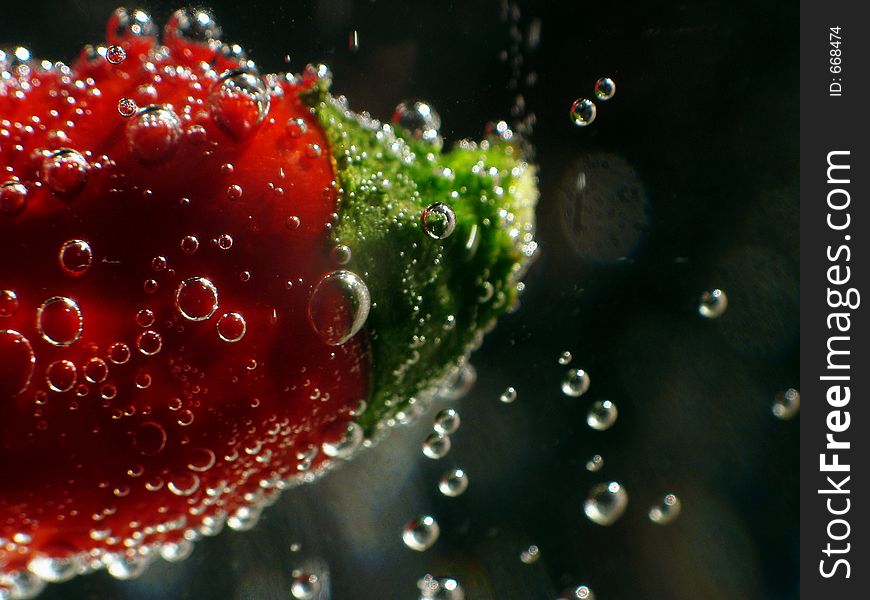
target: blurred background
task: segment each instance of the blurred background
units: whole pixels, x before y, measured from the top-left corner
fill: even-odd
[[[798,420],[773,416],[775,395],[798,385],[798,5],[785,1],[531,2],[416,0],[304,0],[280,3],[218,0],[207,4],[223,27],[225,41],[240,43],[263,71],[300,70],[309,62],[325,62],[334,70],[334,93],[347,95],[351,107],[387,120],[398,101],[417,97],[429,100],[441,115],[446,143],[481,135],[488,120],[535,120],[532,143],[540,166],[539,259],[528,275],[521,309],[505,318],[472,359],[478,381],[463,400],[442,400],[415,425],[402,429],[316,485],[285,492],[252,532],[229,532],[198,542],[192,557],[180,564],[156,563],[137,581],[119,582],[102,572],[48,588],[40,598],[56,600],[292,598],[291,585],[302,569],[319,576],[318,600],[419,599],[418,580],[427,573],[457,578],[467,599],[546,600],[585,583],[599,599],[781,599],[798,597]],[[0,30],[2,43],[27,45],[39,58],[72,60],[83,44],[104,41],[104,25],[117,0],[44,0],[4,4]],[[618,481],[629,497],[625,514],[606,528],[587,519],[583,505],[593,485]],[[454,406],[463,419],[447,458],[431,461],[419,451],[435,411]],[[441,526],[440,540],[424,553],[413,552],[402,543],[402,528],[410,518],[431,513]],[[585,415],[594,401],[608,399],[618,407],[618,420],[604,432],[587,427]],[[442,496],[437,481],[452,466],[465,469],[471,485],[459,498]],[[717,287],[727,292],[728,308],[715,320],[698,315],[700,294]],[[670,492],[680,498],[682,513],[665,526],[650,521],[648,510]],[[580,399],[564,395],[559,387],[569,368],[586,369],[593,384]],[[569,118],[571,103],[583,97],[597,101],[597,119],[579,128]],[[141,1],[160,26],[180,2]],[[616,81],[616,96],[604,103],[594,98],[593,85],[604,75]],[[532,544],[541,552],[531,565],[519,558]],[[518,393],[513,404],[498,401],[509,385]],[[593,473],[584,466],[597,453],[604,465]]]

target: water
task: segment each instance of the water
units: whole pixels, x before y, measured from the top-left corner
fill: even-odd
[[[299,123],[259,121],[267,73],[323,60],[332,68],[334,92],[347,95],[349,106],[387,122],[402,99],[424,97],[440,117],[439,127],[419,127],[421,141],[449,146],[462,137],[481,139],[486,122],[503,122],[519,138],[519,113],[536,117],[533,135],[543,191],[538,234],[542,252],[527,276],[519,307],[488,334],[472,360],[480,377],[465,374],[449,392],[463,399],[437,400],[411,427],[395,429],[372,449],[340,430],[329,445],[310,440],[319,454],[350,449],[355,458],[315,485],[286,490],[274,505],[259,514],[211,515],[201,533],[216,534],[228,520],[244,533],[229,532],[136,557],[116,553],[103,563],[120,580],[86,575],[48,586],[41,598],[292,597],[298,568],[318,577],[320,598],[426,597],[416,582],[430,572],[443,598],[450,579],[470,598],[530,599],[654,597],[795,597],[794,524],[796,520],[794,458],[799,413],[787,391],[800,380],[795,354],[796,299],[786,282],[796,280],[794,138],[793,11],[761,1],[750,20],[726,3],[632,8],[609,3],[585,6],[580,20],[566,4],[481,2],[463,9],[386,1],[352,3],[347,11],[325,10],[323,3],[303,2],[279,10],[256,0],[242,11],[228,2],[209,2],[216,18],[176,20],[174,34],[195,39],[212,35],[217,25],[258,64],[230,90],[212,96],[220,113],[228,96],[240,104],[240,116],[198,131],[175,106],[181,137],[167,112],[148,119],[161,134],[152,146],[134,140],[144,164],[158,166],[224,134],[242,138],[269,125],[308,145]],[[127,410],[123,386],[161,377],[161,370],[139,366],[165,356],[176,327],[201,327],[218,354],[248,343],[272,307],[237,306],[237,290],[264,284],[256,265],[240,265],[229,280],[184,266],[203,257],[225,258],[239,252],[243,231],[214,230],[188,221],[172,242],[148,254],[167,257],[165,268],[148,274],[159,287],[131,308],[115,341],[74,362],[75,382],[66,393],[50,388],[47,369],[68,348],[84,347],[100,307],[81,303],[77,293],[93,274],[124,267],[80,229],[63,230],[42,252],[64,283],[35,297],[11,279],[20,255],[0,255],[0,301],[0,369],[14,369],[15,392],[33,382],[45,386],[45,405],[30,399],[22,409],[76,418],[70,402],[107,402],[106,422],[131,427],[138,462],[152,461],[203,423],[220,390],[194,390],[200,375],[178,368],[199,406],[152,406],[173,415],[166,430],[141,412],[114,421],[111,410]],[[104,39],[105,16],[68,5],[38,20],[14,7],[0,25],[0,42],[29,41],[32,52],[12,51],[3,64],[43,58],[72,60],[84,42]],[[190,496],[174,496],[192,489],[193,478],[181,473],[141,475],[132,460],[106,491],[136,485],[181,499],[215,499],[218,489],[205,472],[186,470],[202,480]],[[104,174],[66,152],[42,161],[60,206],[73,204]],[[609,528],[588,520],[582,506],[593,486],[615,480],[631,492],[625,511]],[[446,457],[433,461],[420,454],[436,414],[447,407],[463,415]],[[155,300],[192,276],[215,285],[187,313],[166,311]],[[0,222],[44,203],[33,190],[4,179],[0,183]],[[432,515],[440,526],[439,540],[420,554],[401,540],[403,524],[416,515]],[[175,5],[144,2],[154,22],[134,10],[117,25],[124,35],[163,27]],[[39,306],[53,297],[69,298],[80,306],[62,312],[69,327],[34,329]],[[306,235],[306,215],[285,183],[281,227],[287,235]],[[586,424],[591,404],[607,397],[619,406],[619,418],[610,430],[593,431]],[[710,321],[699,315],[703,290],[725,290],[728,309]],[[562,394],[563,378],[572,367],[595,376],[581,397]],[[672,491],[682,504],[681,515],[662,528],[651,514]],[[596,118],[585,128],[574,126],[569,106],[583,96],[596,104]],[[160,101],[150,89],[130,94],[136,108],[119,123],[135,132],[139,111]],[[290,354],[284,363],[239,364],[239,378],[293,370]],[[459,467],[472,482],[460,496],[444,496],[441,479]],[[222,207],[255,193],[245,181],[232,181],[214,199]],[[748,42],[760,21],[773,42],[763,64]],[[30,594],[45,584],[26,573],[0,585]],[[156,185],[151,200],[190,209],[192,193],[164,196]],[[614,81],[618,92],[605,102],[594,84],[604,74]],[[72,369],[62,364],[51,371],[58,390],[70,385]],[[734,73],[753,73],[752,103],[734,101],[747,93]],[[434,246],[467,242],[469,233],[456,228]],[[187,444],[184,461],[198,467],[209,463]],[[463,314],[456,310],[443,335],[461,331]],[[48,363],[30,361],[43,347],[60,353]],[[290,293],[311,289],[318,281],[293,279]],[[734,135],[734,122],[760,133],[751,139]],[[155,348],[149,331],[162,335],[162,349],[151,356],[141,351]],[[707,575],[714,566],[729,572],[727,584]],[[210,243],[224,233],[235,241],[228,250]],[[74,245],[60,258],[65,241],[87,242],[91,255]],[[125,539],[93,522],[96,537]],[[511,386],[520,393],[513,404],[498,402]],[[537,560],[525,565],[520,554],[537,545]],[[231,420],[225,427],[243,437],[246,424]],[[354,328],[352,318],[333,327],[344,336]],[[76,150],[74,134],[52,148]],[[365,273],[352,268],[355,251],[346,267],[372,288]],[[607,464],[585,469],[597,452]],[[89,385],[91,396],[76,397],[78,385]],[[711,474],[730,472],[729,483]]]

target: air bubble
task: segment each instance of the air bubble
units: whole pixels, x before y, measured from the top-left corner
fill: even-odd
[[[514,402],[517,398],[517,390],[513,387],[508,387],[500,396],[500,400],[502,403],[509,404]]]
[[[456,497],[461,495],[467,490],[469,483],[468,477],[465,471],[461,468],[456,467],[451,469],[444,473],[439,481],[439,491],[444,495],[450,497]]]
[[[449,436],[437,432],[433,432],[427,436],[422,445],[422,451],[425,456],[434,460],[440,459],[446,456],[449,452],[451,448],[451,440]]]
[[[180,246],[183,252],[187,254],[192,254],[196,252],[199,246],[199,242],[197,238],[193,236],[186,236],[180,241]]]
[[[566,374],[561,384],[562,391],[565,395],[573,397],[579,397],[588,391],[591,381],[588,373],[581,369],[571,369]]]
[[[595,82],[594,91],[595,95],[599,100],[606,101],[614,97],[616,90],[616,85],[613,79],[609,77],[602,77]]]
[[[420,591],[419,600],[465,600],[466,596],[464,590],[458,581],[452,577],[437,577],[427,574],[417,582],[418,591]]]
[[[609,526],[618,520],[624,513],[628,503],[628,496],[623,486],[615,482],[602,483],[593,487],[584,505],[584,512],[591,521],[603,526]]]
[[[90,267],[93,261],[93,253],[88,242],[74,238],[63,243],[58,254],[58,261],[63,271],[70,276],[77,277],[83,275]]]
[[[287,134],[292,138],[298,138],[307,133],[307,123],[301,118],[292,118],[287,120],[285,127]]]
[[[324,431],[321,446],[325,455],[330,457],[342,459],[349,459],[354,455],[361,445],[364,437],[362,428],[356,423],[352,421],[337,421],[327,426]]]
[[[224,313],[218,320],[216,326],[219,337],[226,342],[237,342],[243,338],[246,332],[246,324],[245,320],[241,314],[236,312]]]
[[[790,388],[777,394],[771,409],[773,414],[780,419],[787,420],[792,418],[799,412],[800,406],[800,392],[794,388]]]
[[[592,404],[587,414],[586,420],[589,427],[599,431],[603,431],[608,429],[616,422],[618,415],[617,406],[609,400],[598,400]]]
[[[604,465],[604,459],[600,454],[596,454],[591,457],[586,463],[585,467],[587,471],[592,472],[598,472]]]
[[[77,380],[77,370],[75,364],[68,360],[60,360],[51,363],[46,370],[46,382],[52,391],[61,393],[67,392],[73,388]]]
[[[291,586],[291,594],[293,599],[298,600],[313,600],[320,591],[320,585],[319,578],[315,575],[311,573],[303,571],[294,580]]]
[[[595,120],[597,113],[597,109],[595,105],[591,100],[584,98],[580,98],[573,103],[570,110],[570,116],[575,125],[579,127],[585,127],[589,125]]]
[[[222,31],[215,19],[208,11],[200,8],[192,8],[188,7],[177,10],[171,15],[164,28],[164,40],[168,45],[173,44],[178,40],[183,40],[203,44],[207,44],[213,40],[217,40],[221,37]]]
[[[714,319],[719,317],[726,311],[728,304],[728,299],[726,293],[720,289],[713,289],[702,293],[698,307],[698,313],[703,317],[710,319]]]
[[[309,321],[315,331],[326,344],[335,346],[343,344],[353,337],[363,326],[368,316],[371,302],[368,287],[355,273],[344,270],[338,270],[325,275],[315,286],[308,303],[308,313]]]
[[[39,556],[33,559],[28,563],[27,567],[29,571],[44,581],[48,582],[57,583],[67,581],[74,577],[78,572],[82,562],[74,555],[66,557],[59,557]]]
[[[18,310],[19,302],[17,295],[13,290],[0,290],[0,317],[3,317],[7,318],[12,316]]]
[[[128,118],[133,116],[138,110],[138,106],[136,102],[132,99],[127,97],[122,97],[118,102],[117,107],[118,113],[123,117]]]
[[[433,427],[436,432],[445,435],[449,435],[458,430],[461,422],[459,413],[454,408],[445,408],[436,415],[434,420]]]
[[[392,117],[393,123],[411,133],[415,139],[429,143],[436,146],[440,146],[442,142],[439,133],[441,122],[440,116],[427,102],[419,100],[401,102],[396,108]]]
[[[150,356],[156,355],[162,348],[162,336],[157,332],[152,330],[148,330],[143,332],[138,336],[136,345],[138,349],[143,355]]]
[[[567,365],[571,362],[573,357],[571,352],[566,350],[561,353],[557,362],[561,365]]]
[[[156,32],[154,25],[149,15],[141,9],[137,9],[130,11],[123,7],[115,10],[107,25],[107,39],[109,42],[118,43],[130,37],[154,36]]]
[[[69,197],[78,194],[84,187],[87,182],[89,166],[85,158],[75,150],[64,148],[47,155],[42,161],[42,178],[50,190],[59,195]]]
[[[217,289],[211,281],[202,277],[193,277],[183,281],[177,289],[175,303],[178,310],[182,316],[189,320],[196,321],[208,320],[218,308],[218,294]]]
[[[102,383],[108,377],[108,367],[102,359],[97,357],[93,357],[87,361],[83,369],[85,378],[89,383]]]
[[[681,502],[675,494],[670,493],[663,496],[658,504],[650,508],[648,515],[650,521],[660,525],[665,525],[671,522],[678,517],[681,511]]]
[[[226,73],[216,81],[209,94],[209,103],[213,119],[231,136],[238,139],[246,136],[261,124],[269,110],[270,102],[268,91],[262,80],[253,74],[243,70],[234,70]]]
[[[155,164],[166,160],[174,154],[181,138],[181,122],[169,105],[150,105],[139,110],[134,118],[127,123],[126,132],[126,137],[129,150],[141,162],[145,164]]]
[[[4,214],[10,216],[16,215],[22,212],[26,206],[28,191],[24,185],[17,181],[8,181],[0,185],[0,214]]]
[[[144,456],[154,456],[160,453],[165,447],[167,440],[167,435],[165,430],[160,424],[150,421],[142,424],[133,436],[133,444],[138,453]]]
[[[528,565],[533,564],[539,560],[540,556],[540,551],[537,545],[532,545],[520,552],[520,559],[523,563]]]
[[[581,585],[565,591],[559,598],[559,600],[595,600],[595,596],[590,588],[585,585]]]
[[[129,346],[122,342],[116,342],[111,345],[108,350],[108,357],[110,361],[116,364],[125,364],[131,358],[131,352]]]
[[[55,346],[69,346],[78,340],[81,335],[83,327],[82,314],[76,302],[66,297],[54,297],[45,301],[37,311],[37,327],[44,340]]]
[[[424,231],[430,238],[440,240],[444,239],[450,236],[455,229],[456,223],[456,217],[453,209],[442,203],[435,203],[428,206],[423,212],[421,216],[421,221]]]
[[[35,367],[35,356],[31,345],[28,339],[16,331],[10,330],[0,330],[0,397],[7,398],[14,396],[24,391],[29,386]]]
[[[114,64],[119,64],[125,60],[126,56],[126,52],[124,48],[118,45],[110,45],[106,51],[106,58],[109,63]]]
[[[406,546],[413,550],[421,552],[426,550],[432,546],[437,540],[440,534],[440,528],[433,516],[425,515],[411,520],[405,526],[403,531],[402,538]]]

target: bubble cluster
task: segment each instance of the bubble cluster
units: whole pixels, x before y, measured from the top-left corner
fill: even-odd
[[[435,145],[440,146],[441,140],[439,133],[441,125],[441,118],[429,103],[421,100],[410,100],[399,103],[392,116],[393,123],[411,133],[415,139]]]

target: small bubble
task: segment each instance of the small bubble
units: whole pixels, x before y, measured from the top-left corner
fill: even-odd
[[[202,277],[193,277],[185,280],[180,284],[176,292],[175,304],[180,314],[188,320],[201,321],[209,319],[218,308],[218,294],[217,289],[211,281]]]
[[[603,431],[608,429],[616,422],[618,415],[618,411],[616,405],[609,400],[598,400],[593,403],[587,414],[586,420],[589,427],[599,431]]]
[[[350,248],[345,245],[339,244],[334,247],[332,253],[333,257],[337,264],[344,265],[351,261],[352,256],[352,252]]]
[[[585,585],[581,585],[565,591],[559,598],[559,600],[595,600],[595,596],[590,588]]]
[[[464,493],[469,485],[469,481],[467,475],[463,469],[458,467],[451,469],[444,473],[439,481],[439,491],[444,495],[450,497],[457,497]]]
[[[322,151],[320,145],[312,143],[307,145],[306,150],[306,155],[309,159],[313,159],[321,157]]]
[[[585,467],[587,471],[592,472],[598,472],[604,465],[604,459],[600,454],[596,454],[591,457],[586,463]]]
[[[589,125],[595,120],[597,113],[597,109],[595,105],[591,100],[584,98],[580,98],[573,103],[570,110],[570,116],[575,125],[579,127],[585,127]]]
[[[303,571],[294,580],[291,586],[291,595],[294,600],[313,600],[320,591],[320,583],[318,577],[311,573]]]
[[[540,556],[540,551],[537,545],[531,545],[520,553],[520,559],[523,563],[528,565],[533,564],[539,560]]]
[[[433,427],[436,432],[443,435],[449,435],[458,430],[461,422],[459,413],[454,408],[445,408],[436,415],[434,420]]]
[[[118,113],[123,117],[128,118],[133,116],[138,110],[138,106],[136,102],[132,99],[127,97],[122,97],[118,102],[117,107]]]
[[[17,295],[13,290],[0,290],[0,317],[11,317],[18,310],[19,302]]]
[[[89,244],[84,240],[73,239],[63,243],[58,254],[58,261],[63,271],[70,276],[77,277],[83,275],[91,266],[93,259],[93,254]]]
[[[199,242],[197,238],[193,236],[186,236],[180,241],[180,246],[183,252],[187,254],[192,254],[196,252],[199,246]]]
[[[343,269],[326,274],[317,284],[311,294],[308,305],[308,315],[309,321],[315,331],[326,344],[335,346],[343,344],[353,337],[363,326],[368,316],[371,304],[369,290],[363,281],[354,273]]]
[[[217,239],[217,244],[220,249],[224,250],[228,250],[232,248],[233,244],[233,238],[228,234],[221,234]]]
[[[127,58],[127,53],[122,47],[115,44],[113,44],[106,49],[106,60],[115,65],[124,62],[124,59]]]
[[[162,426],[157,423],[149,421],[141,425],[133,436],[133,443],[134,447],[141,455],[148,456],[154,456],[160,453],[165,446],[167,439],[166,433]]]
[[[513,387],[508,387],[500,396],[500,400],[502,403],[509,404],[514,402],[517,398],[517,390]]]
[[[108,357],[110,361],[116,364],[125,364],[130,359],[131,353],[129,346],[126,343],[118,342],[111,345],[108,350]]]
[[[127,123],[126,130],[127,145],[132,154],[141,162],[145,164],[155,164],[166,160],[174,154],[178,147],[182,134],[180,121],[170,105],[151,105],[143,108]]]
[[[596,81],[594,88],[595,95],[599,100],[606,101],[610,99],[615,95],[616,89],[616,84],[610,77],[602,77]]]
[[[449,453],[451,446],[451,441],[449,436],[437,432],[433,432],[427,436],[422,445],[422,451],[425,456],[431,459],[435,460],[443,458]]]
[[[618,520],[624,513],[628,503],[628,497],[624,488],[616,481],[608,483],[601,483],[592,488],[588,497],[584,504],[584,512],[591,521],[603,526],[609,526]]]
[[[231,184],[233,185],[228,186],[226,193],[227,197],[232,200],[236,200],[240,199],[243,195],[243,190],[241,186],[235,184]]]
[[[69,346],[78,340],[81,335],[83,328],[82,314],[76,302],[66,297],[54,297],[45,301],[38,310],[37,317],[37,326],[44,340],[55,346]]]
[[[209,94],[209,105],[214,119],[228,134],[237,139],[244,137],[260,125],[269,111],[270,99],[265,83],[254,74],[243,70],[233,70],[225,73],[215,82]]]
[[[437,577],[427,574],[417,582],[418,591],[420,591],[419,600],[465,600],[466,596],[464,590],[457,579],[450,577]]]
[[[573,357],[571,352],[566,350],[561,353],[557,362],[561,365],[567,365],[571,362]]]
[[[719,317],[726,311],[728,304],[728,299],[726,293],[720,289],[715,289],[703,292],[700,298],[698,309],[698,313],[703,317],[710,319],[714,319]]]
[[[800,408],[800,392],[794,388],[790,388],[777,394],[771,409],[773,414],[780,419],[787,420],[796,416]]]
[[[194,473],[179,473],[168,481],[167,487],[172,494],[183,497],[190,496],[199,489],[200,481],[199,476]]]
[[[681,509],[681,503],[678,497],[674,494],[669,493],[665,495],[658,504],[649,509],[648,516],[651,521],[660,525],[665,525],[671,522],[679,516]]]
[[[59,195],[69,197],[76,195],[84,188],[88,178],[89,166],[87,160],[76,150],[62,148],[46,156],[42,163],[42,177],[49,189]]]
[[[435,203],[428,206],[423,212],[421,216],[421,222],[424,230],[430,238],[440,240],[449,237],[455,229],[456,223],[456,217],[453,209],[442,203]]]
[[[236,312],[224,313],[218,320],[216,326],[219,337],[226,342],[237,342],[243,338],[246,332],[246,324],[245,320],[241,314]]]
[[[28,192],[27,187],[17,181],[8,181],[0,185],[0,213],[11,216],[16,215],[22,212],[26,205]]]
[[[168,266],[168,259],[164,256],[157,256],[152,259],[151,264],[153,270],[158,272],[162,272],[166,270]]]
[[[162,347],[162,337],[158,332],[151,330],[147,330],[139,335],[137,339],[137,347],[141,353],[147,356],[151,356],[159,353]]]
[[[335,421],[324,430],[321,447],[326,456],[342,459],[349,459],[355,454],[360,447],[364,437],[362,429],[358,424],[352,421]]]
[[[307,125],[302,118],[291,118],[286,122],[285,129],[288,135],[292,138],[298,138],[307,133]]]
[[[421,552],[426,550],[432,546],[437,540],[440,534],[440,529],[435,519],[429,515],[425,515],[411,520],[405,526],[403,531],[402,538],[406,546],[413,550]]]
[[[411,133],[413,137],[417,140],[429,143],[435,146],[440,146],[442,142],[439,133],[441,125],[441,118],[429,103],[421,100],[405,101],[397,106],[392,116],[393,123]]]
[[[561,384],[562,391],[565,395],[573,397],[579,397],[588,391],[591,381],[588,373],[581,369],[572,369],[568,371]]]
[[[287,218],[286,222],[286,226],[288,230],[294,230],[300,228],[301,220],[296,216],[292,216]]]
[[[70,360],[61,360],[53,362],[49,365],[46,371],[46,381],[50,389],[55,392],[67,392],[73,388],[77,379],[77,371],[75,366]]]
[[[205,448],[199,448],[192,451],[188,459],[188,469],[198,472],[205,472],[212,468],[216,462],[216,456],[212,450]]]
[[[96,357],[91,357],[85,364],[84,369],[84,375],[86,380],[91,383],[102,383],[108,377],[108,367],[103,359]]]

